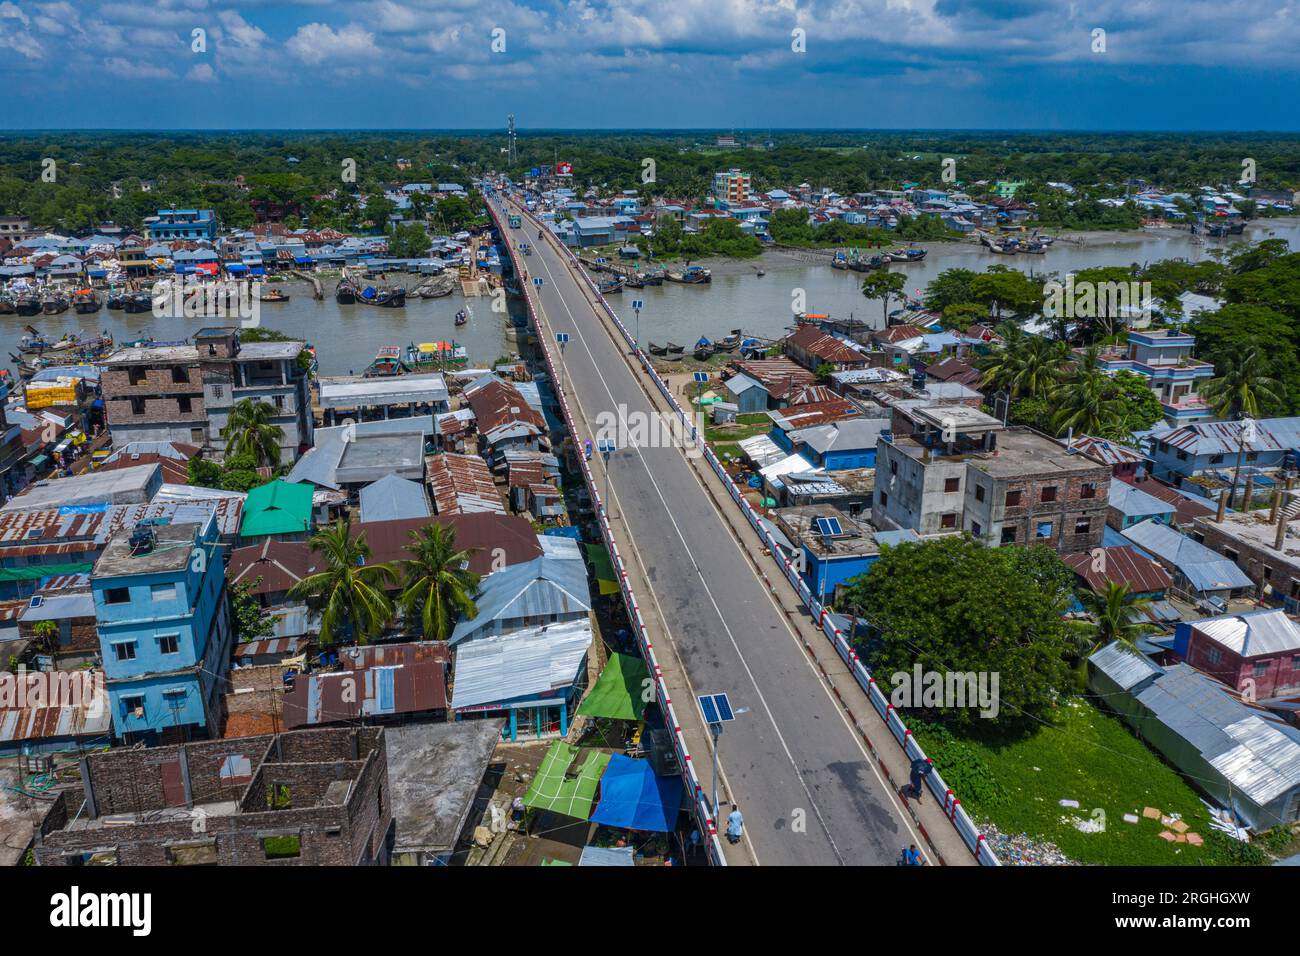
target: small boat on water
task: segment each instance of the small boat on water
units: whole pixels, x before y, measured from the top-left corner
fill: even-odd
[[[658,271],[637,273],[639,278],[646,286],[662,286],[664,282],[665,271],[659,270]]]
[[[59,292],[48,292],[41,300],[41,312],[46,315],[56,315],[61,314],[67,311],[69,307],[69,301],[66,295]]]
[[[153,298],[150,292],[132,292],[124,296],[123,303],[123,311],[130,314],[137,314],[145,312],[151,312],[153,308]]]
[[[18,316],[32,316],[41,313],[41,301],[38,295],[34,293],[25,293],[19,295],[15,301],[15,311]]]
[[[626,287],[637,289],[643,288],[646,284],[641,274],[634,273],[626,277],[624,283]]]
[[[837,251],[834,255],[831,261],[831,267],[838,270],[848,270],[851,266],[850,261],[845,253]]]
[[[667,272],[665,278],[669,281],[685,284],[702,284],[711,283],[711,271],[698,266],[690,266],[682,272]]]
[[[913,263],[923,261],[927,254],[928,250],[912,247],[892,251],[883,257],[887,262],[906,263]]]
[[[124,309],[125,293],[114,291],[107,296],[106,305],[109,310],[116,311],[120,311]]]
[[[668,354],[674,354],[679,355],[684,353],[684,346],[669,341],[666,344],[666,349]]]
[[[89,288],[84,288],[74,293],[72,301],[73,308],[77,314],[92,314],[98,312],[103,302],[97,292]]]
[[[15,304],[13,298],[7,295],[0,295],[0,315],[10,315],[15,314],[16,310]]]
[[[259,296],[259,301],[265,303],[288,302],[291,296],[279,290],[271,290],[264,293]]]
[[[651,355],[660,356],[664,356],[668,354],[668,350],[666,346],[656,344],[652,342],[648,342],[647,346],[647,350]]]
[[[608,295],[622,292],[625,282],[624,276],[617,275],[599,282],[598,289],[602,295]]]
[[[716,352],[725,353],[733,353],[738,349],[744,337],[742,329],[734,329],[731,333],[714,343],[714,348]]]
[[[888,258],[880,255],[866,257],[860,257],[850,262],[849,267],[852,271],[865,272],[881,269],[886,267],[888,263]]]
[[[761,268],[756,268],[756,277],[762,277],[766,274],[765,270]]]
[[[470,315],[468,308],[463,308],[458,310],[454,318],[454,325],[458,327],[466,325],[469,319]]]
[[[397,287],[389,289],[380,289],[368,285],[357,297],[356,301],[366,305],[387,308],[399,308],[405,306],[406,291],[404,287]]]
[[[408,345],[406,352],[406,369],[416,372],[422,372],[449,368],[462,367],[468,363],[468,350],[463,346],[458,346],[453,342],[415,343]]]
[[[705,337],[701,337],[695,344],[693,353],[695,358],[700,361],[706,361],[711,358],[715,351],[714,345],[710,340]]]
[[[337,285],[334,293],[337,304],[353,304],[357,301],[358,291],[355,285],[342,279]]]
[[[375,358],[363,373],[365,378],[394,377],[404,374],[406,369],[401,357],[401,348],[394,346],[384,346],[379,349]]]

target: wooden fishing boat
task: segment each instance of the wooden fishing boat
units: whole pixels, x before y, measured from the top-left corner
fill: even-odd
[[[454,318],[454,325],[458,327],[463,326],[469,321],[469,313],[467,308],[463,308],[458,310]]]
[[[23,293],[18,296],[15,301],[15,311],[18,316],[32,316],[41,313],[41,299],[34,293]]]
[[[400,308],[405,306],[406,291],[404,287],[398,287],[387,289],[380,289],[368,285],[357,297],[356,301],[365,305],[384,308]]]
[[[0,295],[0,315],[11,315],[16,313],[16,308],[13,298],[7,295]]]
[[[685,284],[703,284],[711,282],[711,272],[698,266],[691,266],[682,272],[674,272],[670,271],[665,274],[665,278],[669,281]]]
[[[651,355],[660,356],[664,356],[668,354],[668,350],[666,346],[659,345],[649,341],[647,345],[647,350]]]
[[[401,348],[394,346],[384,346],[379,349],[375,358],[365,370],[364,377],[370,378],[391,377],[399,376],[405,373],[406,369],[401,357]]]
[[[123,310],[127,313],[136,314],[153,311],[153,298],[150,292],[133,292],[124,297]]]
[[[911,247],[909,248],[894,250],[887,254],[884,258],[887,262],[898,263],[911,263],[920,262],[924,260],[927,254],[928,250]]]
[[[354,304],[357,298],[358,290],[351,282],[341,280],[336,286],[334,294],[337,304]]]
[[[109,294],[106,301],[106,305],[109,310],[116,311],[120,311],[124,309],[124,303],[125,297],[124,293],[114,291]]]
[[[74,293],[72,301],[73,307],[77,314],[92,314],[99,311],[103,302],[97,292],[89,288],[85,288]]]
[[[61,314],[67,311],[69,307],[69,301],[67,297],[61,293],[57,292],[51,292],[42,297],[41,302],[41,312],[46,315],[56,315]]]
[[[679,355],[684,353],[684,346],[668,341],[666,347],[668,354],[675,354]]]
[[[693,353],[695,358],[700,361],[707,361],[715,353],[715,348],[712,342],[705,337],[701,337],[695,344]]]
[[[269,303],[286,302],[290,300],[290,296],[279,290],[271,290],[264,293],[259,296],[259,301],[265,303]]]
[[[622,292],[625,282],[624,276],[618,275],[602,281],[599,283],[598,288],[602,295],[609,295]]]

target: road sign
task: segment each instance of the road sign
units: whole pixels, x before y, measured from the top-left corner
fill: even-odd
[[[569,334],[564,332],[556,332],[556,340],[558,344],[563,345],[569,341]]]
[[[634,299],[631,304],[634,311],[640,311],[644,305],[643,300]]]
[[[533,280],[534,285],[540,288],[543,284],[543,279],[540,277],[535,277]]]
[[[693,377],[695,382],[701,384],[707,383],[709,380],[709,373],[701,371],[693,372]]]
[[[706,722],[711,725],[716,725],[735,719],[735,714],[730,704],[728,696],[725,694],[702,695],[697,698],[703,716]]]

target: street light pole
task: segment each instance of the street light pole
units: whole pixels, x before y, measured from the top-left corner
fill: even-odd
[[[712,808],[715,828],[719,828],[718,779],[718,752],[720,739],[722,732],[722,724],[713,722],[710,726],[713,738],[712,759]]]

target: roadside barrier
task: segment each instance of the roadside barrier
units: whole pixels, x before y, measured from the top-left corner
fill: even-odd
[[[579,276],[601,305],[660,392],[684,423],[714,472],[723,483],[734,502],[741,507],[752,529],[757,532],[773,558],[843,662],[848,665],[855,679],[895,740],[909,759],[927,761],[933,770],[923,779],[959,836],[981,865],[999,866],[1000,862],[954,792],[945,782],[940,772],[923,750],[838,627],[829,611],[817,598],[789,559],[785,558],[774,537],[761,523],[759,514],[746,500],[713,451],[698,433],[691,415],[676,399],[647,356],[569,249],[561,246]],[[540,228],[549,228],[529,210],[523,209],[528,218]],[[635,612],[640,637],[648,648],[639,612]],[[594,499],[596,494],[585,461],[582,466]],[[627,581],[620,558],[615,559],[624,587]],[[690,782],[698,798],[700,791],[692,767]],[[604,533],[607,528],[602,507],[598,508]],[[629,590],[625,592],[629,608],[635,608]],[[716,841],[716,830],[711,823],[710,836]],[[550,369],[549,347],[544,343],[548,365]],[[608,544],[612,554],[616,553],[610,535]],[[658,675],[658,667],[652,663],[652,668]]]
[[[636,598],[630,586],[625,563],[607,517],[606,507],[589,464],[578,443],[578,431],[552,353],[552,344],[545,333],[534,298],[535,293],[522,264],[515,257],[515,249],[508,249],[520,278],[529,315],[539,332],[538,339],[553,389],[559,402],[563,418],[577,448],[576,457],[588,491],[592,498],[603,542],[610,554],[618,577],[618,582],[641,652],[653,678],[656,698],[671,734],[679,765],[692,798],[692,804],[710,862],[722,866],[727,866],[716,821],[690,753]],[[489,201],[489,211],[502,236],[510,235],[502,226],[497,209]]]

